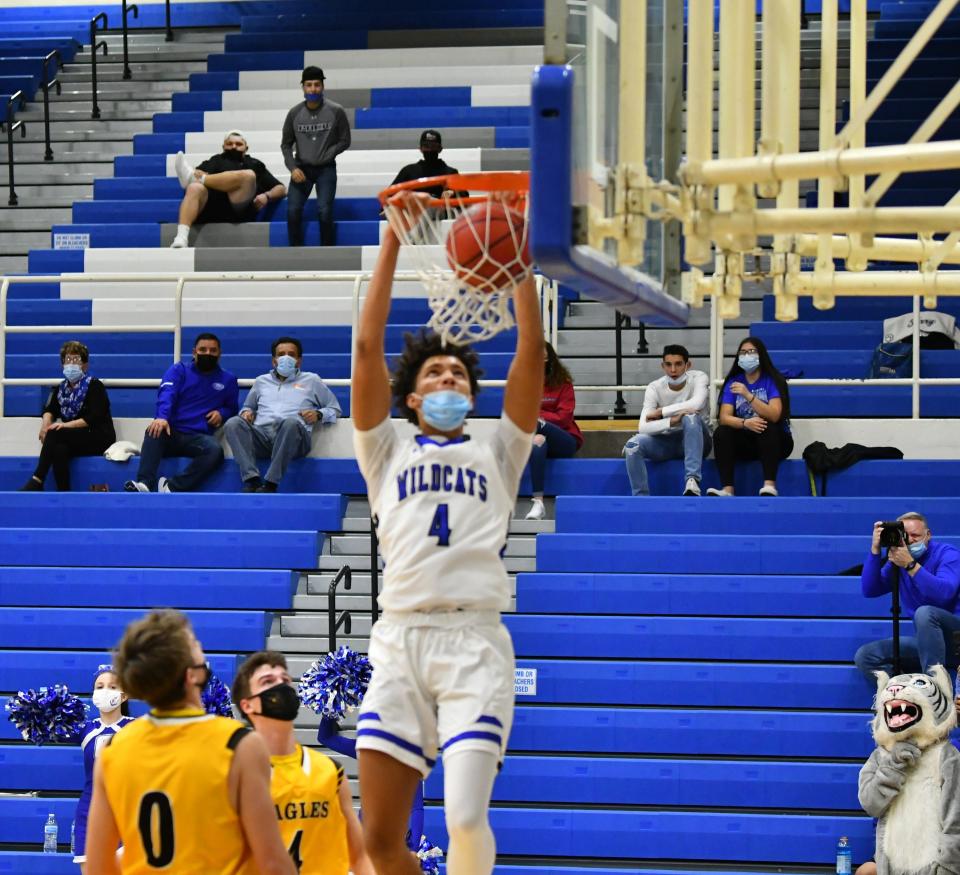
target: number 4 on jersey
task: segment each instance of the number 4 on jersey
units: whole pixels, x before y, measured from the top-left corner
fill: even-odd
[[[449,546],[449,540],[451,532],[448,520],[448,504],[444,503],[438,505],[427,535],[433,537],[438,537],[438,546]]]

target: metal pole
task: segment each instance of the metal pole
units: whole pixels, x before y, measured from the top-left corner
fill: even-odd
[[[370,569],[371,591],[371,601],[372,623],[376,623],[379,616],[378,596],[379,580],[378,551],[378,541],[376,529],[376,524],[371,517],[370,534]]]
[[[186,280],[184,277],[179,277],[175,292],[174,347],[173,360],[175,364],[181,361],[182,354],[182,313],[183,291]]]
[[[61,94],[61,85],[56,75],[51,81],[48,70],[48,66],[51,59],[55,58],[57,62],[55,69],[62,66],[59,51],[53,50],[44,59],[42,71],[43,78],[41,83],[43,92],[44,122],[45,148],[44,161],[51,161],[55,158],[51,147],[50,126],[49,91],[50,85],[56,85],[57,93]]]
[[[15,191],[14,168],[13,134],[17,128],[21,128],[21,136],[25,138],[26,130],[21,121],[14,122],[14,105],[23,101],[23,91],[18,91],[8,98],[6,110],[6,120],[8,147],[8,168],[9,190],[8,206],[18,206],[18,198]]]
[[[714,16],[714,0],[689,0],[688,8],[687,99],[686,149],[688,162],[699,164],[713,158]],[[690,264],[704,264],[710,261],[712,246],[708,238],[690,233],[687,227],[685,257]],[[700,210],[712,208],[712,189],[706,190],[700,186],[696,196],[696,205]]]
[[[615,380],[617,385],[621,385],[623,372],[622,345],[622,329],[625,323],[629,321],[629,317],[625,317],[619,310],[615,312]],[[626,413],[626,406],[624,397],[622,391],[617,390],[614,408],[614,415],[622,415]]]
[[[105,30],[108,26],[108,18],[106,13],[100,13],[90,21],[91,72],[92,88],[92,106],[91,119],[98,119],[102,116],[98,103],[97,60],[97,52],[102,46],[105,57],[108,53],[108,45],[105,40],[97,43],[96,39],[97,27],[98,22],[102,20]]]
[[[681,3],[664,2],[663,7],[663,75],[662,89],[663,111],[662,146],[664,178],[675,183],[682,153],[683,109],[683,11]],[[669,294],[679,299],[681,295],[681,278],[682,268],[680,230],[680,223],[674,219],[663,223],[661,248],[663,286]]]
[[[174,41],[174,36],[171,24],[171,5],[170,0],[165,0],[165,26],[166,30],[165,41],[170,42]]]
[[[137,4],[127,5],[127,0],[122,0],[122,32],[123,54],[123,79],[128,80],[132,78],[132,73],[129,66],[128,59],[128,28],[127,17],[129,12],[132,12],[135,18],[139,17]]]
[[[920,374],[920,296],[916,294],[913,298],[912,365],[912,418],[916,420],[920,419],[920,386],[919,382]]]

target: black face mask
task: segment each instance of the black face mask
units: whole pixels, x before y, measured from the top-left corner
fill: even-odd
[[[207,354],[196,354],[196,364],[197,368],[200,372],[207,373],[213,371],[218,365],[219,356]]]
[[[421,153],[424,162],[430,164],[440,162],[439,152],[435,151],[423,150]]]
[[[266,717],[284,721],[293,721],[297,717],[301,703],[297,692],[290,684],[280,683],[256,695],[261,699],[261,714]]]
[[[189,666],[190,669],[203,670],[205,671],[204,681],[195,684],[200,689],[201,693],[207,688],[211,679],[212,673],[208,661],[200,664]]]
[[[243,153],[232,149],[230,150],[224,150],[220,155],[226,160],[235,163],[240,163],[243,159]]]

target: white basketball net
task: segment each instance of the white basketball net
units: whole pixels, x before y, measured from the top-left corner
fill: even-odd
[[[421,278],[427,292],[432,315],[427,324],[446,342],[461,343],[486,340],[516,324],[509,306],[513,288],[532,272],[519,255],[526,250],[528,233],[528,198],[513,192],[491,191],[465,199],[466,192],[458,192],[443,198],[445,206],[424,207],[422,197],[395,197],[384,204],[384,214],[403,247],[402,257],[413,262],[410,266]],[[501,248],[518,254],[506,261],[497,259],[490,254],[491,222],[475,222],[469,208],[483,202],[484,195],[488,206],[499,203],[524,219],[509,225],[510,240]],[[455,253],[448,254],[447,237],[453,222],[462,216],[470,232],[469,248],[479,250],[481,255],[476,264],[478,271],[458,263],[456,270],[449,264]],[[461,230],[461,239],[468,235]]]

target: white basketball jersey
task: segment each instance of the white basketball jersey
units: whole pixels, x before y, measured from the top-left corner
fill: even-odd
[[[508,578],[502,559],[520,478],[532,447],[532,434],[524,433],[503,413],[492,440],[481,443],[466,436],[443,443],[421,434],[410,440],[401,439],[389,418],[369,431],[354,431],[354,443],[361,472],[365,479],[385,564],[380,604],[385,610],[409,612],[464,609],[507,610],[510,604]]]

